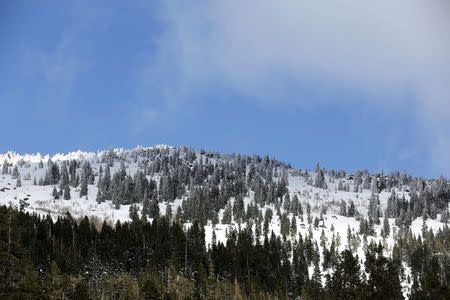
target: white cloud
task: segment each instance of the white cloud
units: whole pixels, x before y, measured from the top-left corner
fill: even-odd
[[[450,111],[450,2],[445,0],[423,1],[419,0],[339,1],[251,0],[247,1],[229,0],[230,1],[167,2],[160,13],[164,28],[161,39],[157,41],[158,51],[150,67],[162,71],[158,79],[159,89],[170,91],[162,96],[170,106],[212,83],[219,83],[245,94],[258,101],[271,102],[280,101],[279,95],[287,88],[283,81],[287,78],[301,82],[320,82],[333,88],[340,87],[362,91],[370,95],[360,101],[372,101],[388,108],[393,105],[413,107],[417,116],[417,126],[429,132],[430,152],[435,160],[450,163],[450,123],[447,119]],[[290,104],[311,105],[311,101],[345,101],[345,99],[297,97],[286,101]]]

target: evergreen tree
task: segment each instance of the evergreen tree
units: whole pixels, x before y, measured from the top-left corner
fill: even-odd
[[[130,219],[134,222],[138,222],[140,218],[139,217],[139,207],[138,209],[137,205],[130,205],[129,211],[129,215]]]
[[[70,188],[67,184],[63,189],[63,196],[64,200],[70,200],[71,198],[70,192]]]
[[[444,209],[441,214],[441,219],[440,221],[445,224],[448,223],[449,219],[449,214],[448,209]]]
[[[222,220],[222,224],[231,224],[232,218],[232,211],[231,204],[232,203],[228,202],[223,213]]]
[[[293,214],[294,216],[298,216],[299,214],[299,206],[301,206],[298,199],[297,195],[294,194],[294,195],[290,204],[289,212]]]
[[[339,211],[339,215],[346,216],[347,216],[347,210],[346,203],[342,200],[341,199]]]
[[[12,174],[12,179],[16,179],[20,177],[20,173],[17,165],[15,165],[12,171],[11,176]]]
[[[356,213],[356,209],[354,204],[353,201],[350,201],[350,203],[347,214],[348,217],[355,217]]]
[[[379,207],[380,201],[378,195],[374,193],[373,192],[369,200],[368,215],[373,221],[376,224],[380,224],[380,219],[379,221],[380,213]]]
[[[64,160],[61,165],[61,169],[60,184],[60,188],[62,189],[67,185],[69,184],[70,180],[69,181],[69,176],[67,168],[66,163]]]
[[[383,220],[383,227],[382,236],[385,238],[389,237],[390,233],[390,228],[389,221],[386,215],[386,213]]]
[[[369,275],[367,285],[368,290],[366,296],[371,299],[403,299],[401,291],[401,285],[400,285],[398,265],[387,258],[383,256],[383,249],[381,245],[373,247],[366,252],[366,258],[365,265],[366,271]]]
[[[59,194],[56,188],[57,187],[53,187],[52,195],[55,200],[59,199]]]
[[[151,218],[159,218],[160,214],[159,206],[158,201],[156,197],[154,197],[151,201],[150,205],[149,216]]]
[[[21,187],[22,186],[22,182],[20,176],[20,174],[17,178],[16,183],[16,187]]]
[[[317,172],[316,178],[315,181],[314,186],[318,188],[327,189],[327,186],[323,170],[321,169],[320,168]]]
[[[97,189],[96,202],[99,204],[105,201],[104,197],[102,193],[102,191],[99,187],[98,191]]]
[[[233,207],[233,212],[235,221],[239,222],[243,221],[244,216],[245,214],[244,203],[242,195],[238,195],[235,199],[235,201]]]
[[[8,174],[9,168],[9,166],[7,160],[5,159],[2,166],[2,173],[3,175]]]
[[[83,174],[81,178],[80,187],[80,198],[84,196],[87,196],[88,192],[88,182],[86,177],[84,173]]]
[[[105,168],[104,175],[102,179],[102,193],[105,199],[111,199],[111,194],[110,190],[111,184],[111,179],[110,166],[108,163]]]
[[[173,215],[172,209],[172,205],[169,203],[167,203],[166,206],[165,214],[168,219],[171,220]]]
[[[328,295],[330,299],[362,299],[363,286],[360,275],[360,269],[358,261],[358,258],[353,256],[351,250],[344,250],[340,256],[332,277],[328,286]]]
[[[297,224],[296,217],[294,216],[292,216],[291,221],[290,227],[290,231],[292,238],[295,238],[297,234]]]

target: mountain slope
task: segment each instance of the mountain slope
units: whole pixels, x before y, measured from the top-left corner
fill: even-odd
[[[444,179],[431,179],[415,178],[398,172],[387,175],[358,171],[351,174],[342,171],[326,170],[318,166],[312,171],[295,169],[288,164],[267,157],[197,151],[187,147],[174,147],[160,145],[152,147],[139,147],[127,150],[121,149],[106,150],[95,153],[78,151],[65,154],[47,155],[22,155],[12,152],[0,155],[0,160],[3,164],[0,180],[0,204],[9,205],[28,212],[44,215],[49,214],[55,219],[68,213],[77,220],[87,216],[99,225],[104,221],[112,224],[129,221],[133,218],[146,218],[151,220],[159,215],[166,215],[183,223],[188,228],[194,220],[200,220],[205,229],[206,244],[226,242],[228,231],[251,226],[254,236],[262,242],[265,236],[272,232],[293,241],[308,235],[319,250],[321,265],[324,263],[323,248],[335,247],[338,252],[350,248],[364,262],[366,245],[373,241],[383,243],[386,255],[391,255],[398,233],[405,227],[410,228],[413,235],[421,235],[424,224],[435,233],[445,226],[450,196],[448,181]],[[412,283],[403,280],[404,296],[409,293]],[[333,270],[321,267],[322,281]],[[410,273],[410,267],[404,263],[406,275]],[[389,232],[385,232],[388,222]],[[310,266],[310,276],[314,267]]]

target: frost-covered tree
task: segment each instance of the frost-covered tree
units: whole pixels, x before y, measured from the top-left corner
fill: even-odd
[[[111,199],[111,177],[110,166],[108,163],[105,168],[104,175],[102,179],[102,185],[101,183],[102,193],[105,199]]]
[[[59,199],[59,194],[55,186],[54,188],[53,186],[52,195],[55,200]]]
[[[288,217],[287,213],[283,213],[280,219],[280,232],[282,236],[288,237],[290,232],[290,221]]]
[[[339,206],[339,214],[343,216],[347,216],[347,209],[346,204],[342,199]]]
[[[17,165],[15,165],[13,169],[11,174],[12,178],[12,179],[16,179],[20,177],[20,173]]]
[[[290,204],[289,212],[293,214],[294,216],[298,216],[299,212],[299,203],[300,205],[297,195],[294,195]]]
[[[2,173],[3,175],[8,174],[9,168],[9,166],[7,160],[5,159],[2,166]]]
[[[139,219],[139,209],[137,205],[130,205],[129,211],[129,215],[130,219],[134,222],[137,222]]]
[[[71,182],[70,181],[69,174],[67,168],[66,163],[64,160],[61,164],[61,168],[60,173],[61,171],[60,182],[60,188],[62,189],[67,185]]]
[[[96,198],[96,202],[99,204],[105,201],[104,197],[100,188],[99,190],[98,188]]]
[[[318,188],[327,189],[327,186],[323,170],[321,169],[320,168],[317,172],[316,178],[314,184],[314,186]]]
[[[356,213],[356,208],[353,201],[350,201],[350,204],[347,212],[347,216],[350,217],[355,217]]]
[[[380,201],[378,195],[374,193],[373,192],[369,200],[368,215],[374,222],[375,224],[379,224],[380,222],[379,218],[380,216],[380,208],[379,210]]]
[[[291,219],[290,229],[291,237],[294,238],[296,237],[297,233],[297,221],[295,216],[294,215]]]
[[[228,202],[223,213],[222,220],[222,224],[231,224],[232,218],[232,209],[231,204],[232,203]]]
[[[86,177],[84,173],[83,174],[81,177],[80,188],[80,198],[84,196],[87,196],[88,192],[88,182]]]
[[[70,189],[69,185],[66,185],[63,189],[63,197],[65,200],[69,200],[71,199],[70,190]]]
[[[69,181],[71,186],[75,187],[78,185],[77,180],[77,176],[76,172],[77,168],[77,163],[75,160],[71,160],[69,164],[69,175],[70,179]]]
[[[390,228],[389,221],[386,215],[386,213],[383,219],[383,226],[382,235],[385,239],[386,238],[390,235]]]
[[[58,165],[59,164],[53,163],[51,159],[49,159],[47,165],[48,165],[48,169],[46,174],[46,178],[43,182],[47,185],[57,185],[60,179],[60,170]]]
[[[233,212],[235,221],[240,222],[242,222],[244,218],[245,214],[244,204],[244,200],[242,196],[243,195],[238,195],[235,199],[233,207]]]

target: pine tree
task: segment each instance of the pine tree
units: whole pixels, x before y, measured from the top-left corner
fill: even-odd
[[[242,222],[245,214],[244,203],[242,195],[238,195],[235,199],[235,201],[233,207],[233,212],[235,220],[235,221],[240,222]]]
[[[62,189],[67,185],[69,184],[69,175],[67,169],[66,163],[64,160],[61,165],[61,169],[60,184],[60,188]]]
[[[297,233],[297,224],[296,217],[294,216],[292,216],[291,220],[290,229],[291,237],[294,238],[296,237]]]
[[[290,204],[289,212],[293,214],[294,216],[298,216],[299,214],[299,203],[300,205],[297,195],[294,195]]]
[[[283,213],[281,217],[280,224],[280,231],[281,235],[287,237],[289,236],[290,224],[290,222],[287,213]]]
[[[63,196],[64,200],[70,200],[71,198],[70,192],[70,188],[67,184],[63,189]]]
[[[149,217],[152,218],[159,218],[160,214],[159,206],[158,201],[156,197],[154,197],[151,201],[149,213]]]
[[[231,204],[232,203],[228,202],[224,210],[222,218],[222,224],[231,224],[232,218],[232,211]]]
[[[306,299],[323,299],[323,287],[321,281],[321,277],[320,270],[318,265],[315,265],[313,274],[311,279],[307,281],[307,283],[304,289],[303,290],[303,298]]]
[[[111,195],[110,189],[111,185],[111,179],[110,166],[108,163],[105,168],[104,175],[102,179],[102,194],[103,194],[105,199],[111,199],[112,196]]]
[[[389,221],[386,215],[386,213],[383,220],[383,237],[386,238],[390,235],[390,228]]]
[[[316,178],[315,181],[314,186],[318,188],[327,189],[327,186],[324,174],[322,169],[319,169],[317,172]]]
[[[347,216],[347,209],[346,204],[342,199],[340,203],[339,215],[346,216]]]
[[[448,209],[444,209],[441,214],[441,219],[440,221],[445,224],[448,223],[449,219],[449,214]]]
[[[383,256],[383,248],[380,243],[378,246],[370,247],[366,254],[365,268],[369,276],[367,284],[368,291],[366,293],[365,297],[372,299],[403,299],[401,292],[401,287],[399,277],[399,273],[398,264]]]
[[[408,205],[407,210],[405,214],[405,215],[403,223],[404,226],[409,226],[413,223],[412,222],[413,217],[410,205]]]
[[[171,220],[173,216],[172,207],[172,205],[168,202],[167,201],[165,214],[168,219]]]
[[[350,203],[347,214],[348,217],[355,217],[356,213],[356,209],[354,204],[353,201],[350,201]]]
[[[377,195],[374,193],[373,192],[369,200],[368,215],[373,221],[376,224],[380,224],[379,215],[379,200],[378,195]]]
[[[53,189],[52,193],[53,197],[55,200],[59,199],[59,194],[56,188],[57,187],[53,187]]]
[[[423,223],[422,221],[422,227],[421,231],[422,233],[422,237],[425,239],[427,236],[428,228],[426,222],[426,218],[425,215],[422,219]]]
[[[362,296],[362,287],[363,287],[360,275],[360,266],[359,268],[358,258],[353,256],[351,250],[344,250],[340,256],[332,277],[328,286],[328,296],[332,299],[360,299]]]
[[[17,165],[15,165],[12,171],[12,179],[16,179],[20,177],[20,173]]]
[[[57,185],[60,179],[60,173],[59,166],[55,163],[53,163],[49,158],[48,164],[47,179],[45,183],[51,185]]]
[[[9,168],[9,166],[7,160],[5,159],[2,166],[2,173],[3,175],[8,174]]]
[[[138,209],[137,205],[130,205],[129,212],[129,216],[130,218],[133,222],[137,222],[139,219],[139,207]]]
[[[87,196],[88,192],[88,182],[86,177],[84,173],[83,174],[81,178],[80,187],[80,198],[84,196]]]
[[[103,196],[102,191],[99,187],[98,191],[97,189],[96,202],[99,204],[105,201],[104,197]]]
[[[17,177],[16,183],[16,187],[21,187],[22,185],[22,183],[20,175]]]

